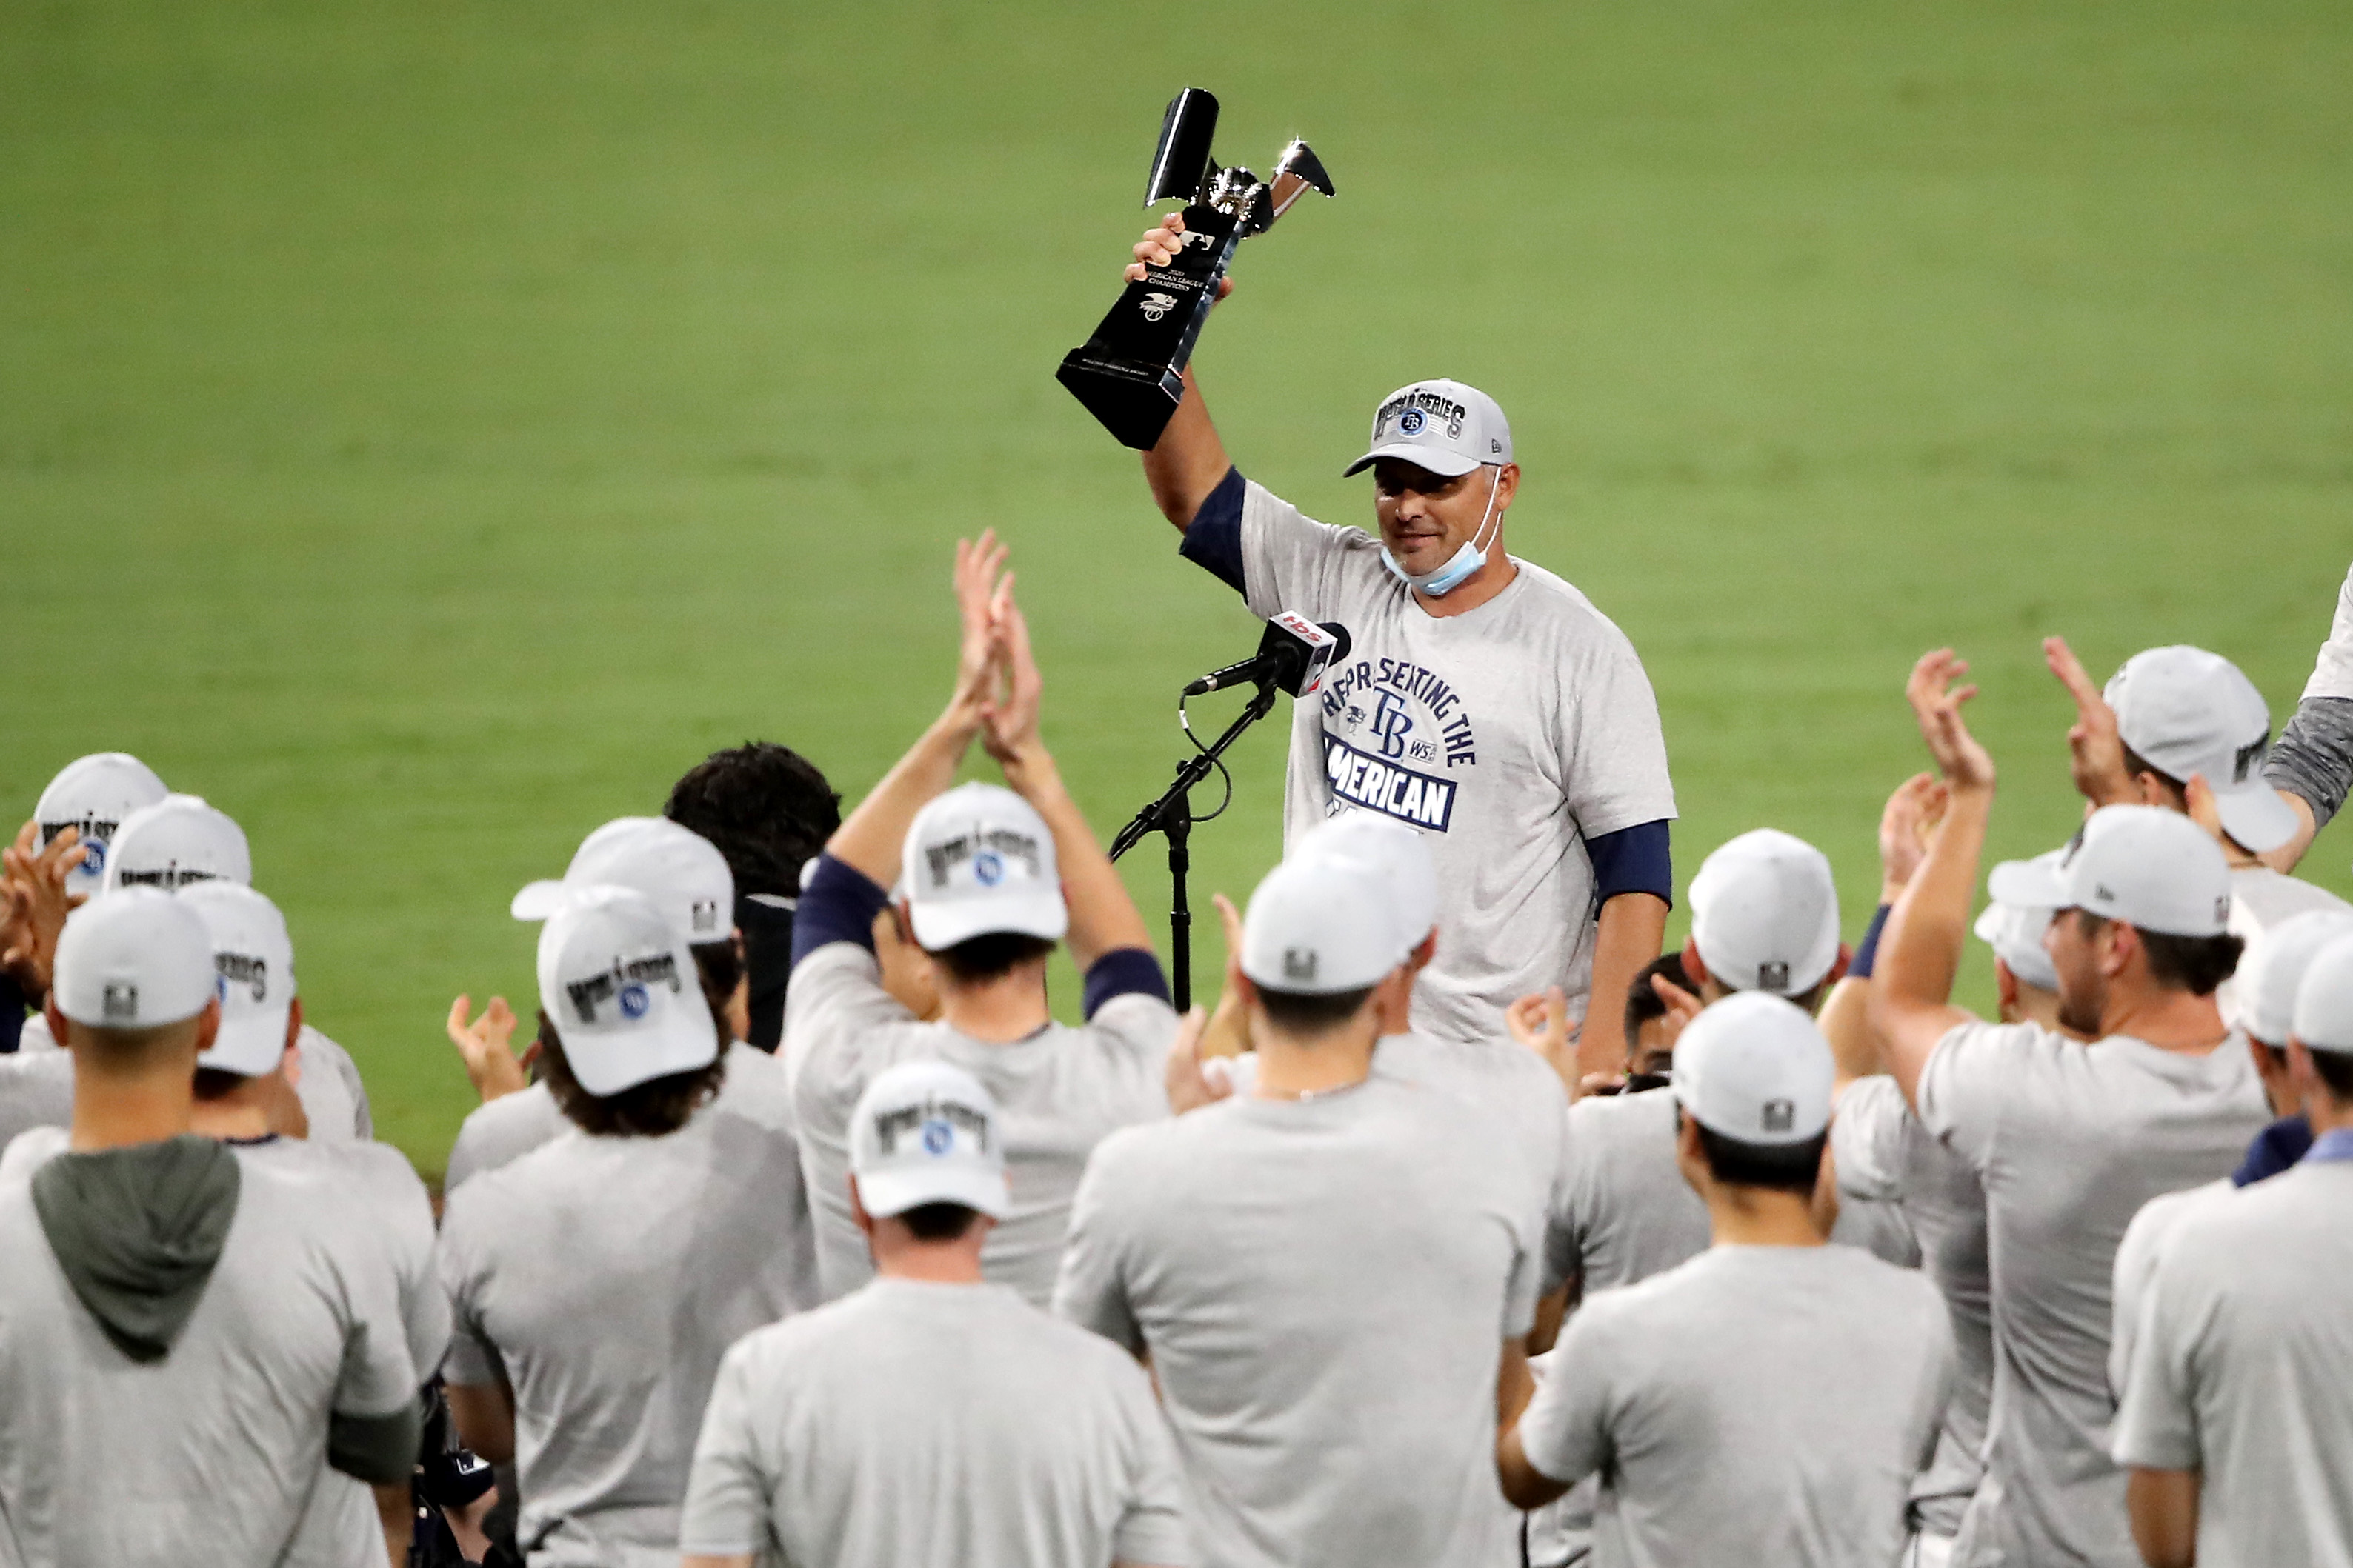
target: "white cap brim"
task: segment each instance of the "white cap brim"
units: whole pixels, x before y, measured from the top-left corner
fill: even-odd
[[[195,1058],[199,1068],[212,1068],[248,1078],[259,1077],[277,1068],[285,1051],[291,1005],[290,996],[286,1005],[259,1013],[223,1014],[214,1045]]]
[[[2003,862],[1994,867],[1987,880],[1989,896],[2000,903],[2022,907],[2058,910],[2073,906],[2066,889],[2063,873],[2058,867],[2029,860]]]
[[[2263,854],[2288,843],[2300,825],[2294,810],[2265,780],[2259,777],[2226,789],[2214,789],[2214,799],[2223,829],[2241,847],[2253,853]]]
[[[929,1203],[955,1203],[976,1210],[994,1219],[1001,1219],[1009,1206],[1008,1184],[1000,1172],[942,1162],[937,1166],[857,1174],[859,1202],[871,1217],[889,1218]]]
[[[539,879],[527,884],[512,897],[510,910],[512,919],[522,921],[544,921],[558,912],[570,899],[573,889],[561,879]]]
[[[1058,889],[1005,893],[987,898],[952,899],[936,902],[909,901],[910,919],[916,942],[928,952],[936,952],[980,935],[1005,933],[1029,935],[1049,941],[1061,941],[1068,930],[1068,910]]]
[[[1388,443],[1373,448],[1345,469],[1343,477],[1350,477],[1384,459],[1392,458],[1413,464],[1431,473],[1449,478],[1460,477],[1483,466],[1476,457],[1454,452],[1442,447],[1407,441]]]

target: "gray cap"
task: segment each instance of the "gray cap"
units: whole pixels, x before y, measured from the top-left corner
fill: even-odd
[[[1444,477],[1458,477],[1486,464],[1504,465],[1513,461],[1512,436],[1505,416],[1493,398],[1466,384],[1441,378],[1418,382],[1399,389],[1382,401],[1374,416],[1368,450],[1345,471],[1344,477],[1356,474],[1383,458],[1397,458]]]

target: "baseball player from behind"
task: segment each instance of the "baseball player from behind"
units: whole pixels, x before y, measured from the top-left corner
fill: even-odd
[[[1347,809],[1380,812],[1427,835],[1440,881],[1440,946],[1414,992],[1414,1026],[1438,1037],[1504,1039],[1504,1009],[1519,997],[1559,984],[1581,1016],[1588,994],[1609,999],[1588,1016],[1578,1045],[1583,1071],[1610,1070],[1625,1059],[1620,1005],[1634,974],[1657,954],[1672,893],[1668,825],[1676,813],[1654,695],[1630,640],[1571,584],[1505,552],[1504,523],[1520,479],[1507,420],[1492,397],[1453,380],[1423,380],[1398,390],[1377,407],[1369,447],[1346,471],[1372,470],[1377,531],[1319,523],[1241,475],[1230,462],[1189,369],[1180,406],[1143,465],[1156,504],[1185,536],[1180,552],[1235,589],[1261,618],[1287,609],[1350,627],[1353,654],[1327,676],[1320,700],[1295,704],[1285,808],[1286,840]],[[1136,245],[1131,279],[1183,246],[1181,217],[1171,216]]]

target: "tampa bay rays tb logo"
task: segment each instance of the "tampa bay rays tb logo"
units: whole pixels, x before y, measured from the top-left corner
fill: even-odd
[[[1403,702],[1394,692],[1384,689],[1378,693],[1371,724],[1371,732],[1379,741],[1381,756],[1394,758],[1405,755],[1408,736],[1412,730],[1412,720]]]

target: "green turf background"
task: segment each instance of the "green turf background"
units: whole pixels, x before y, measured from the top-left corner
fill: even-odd
[[[1878,802],[1920,759],[1898,689],[1916,652],[1949,640],[1978,660],[1978,721],[2005,771],[1997,848],[2039,850],[2068,830],[2062,695],[2039,668],[2036,637],[2064,630],[2101,674],[2141,645],[2189,639],[2240,659],[2285,721],[2353,547],[2353,11],[2339,4],[1097,5],[485,3],[88,5],[16,0],[0,12],[0,795],[19,814],[69,757],[125,747],[239,817],[294,928],[312,1016],[360,1058],[384,1134],[437,1170],[468,1098],[439,1020],[454,991],[528,993],[532,936],[504,904],[606,816],[649,809],[704,751],[758,734],[802,747],[854,797],[934,710],[952,651],[948,542],[992,523],[1011,536],[1049,679],[1049,738],[1105,832],[1155,789],[1176,753],[1174,688],[1254,638],[1231,595],[1178,562],[1134,468],[1050,378],[1113,297],[1161,102],[1188,81],[1224,97],[1223,159],[1261,163],[1293,131],[1312,138],[1342,189],[1246,250],[1199,363],[1244,468],[1324,518],[1368,516],[1361,484],[1338,479],[1378,395],[1420,374],[1464,376],[1510,409],[1526,476],[1514,547],[1576,580],[1635,637],[1661,694],[1683,808],[1678,877],[1729,833],[1771,823],[1821,843],[1840,868],[1851,935],[1869,912]],[[1244,891],[1278,849],[1279,741],[1244,747],[1238,809],[1197,839],[1201,887]],[[2329,834],[2306,868],[2345,891],[2346,839]],[[1130,884],[1156,909],[1166,876],[1145,852]]]

